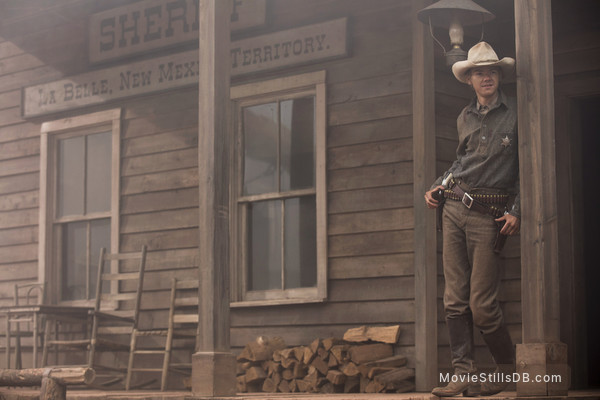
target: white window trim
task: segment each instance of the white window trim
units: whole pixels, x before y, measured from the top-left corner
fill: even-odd
[[[38,281],[48,283],[47,274],[51,271],[57,271],[53,263],[55,252],[52,251],[53,241],[54,210],[55,204],[55,171],[54,158],[49,155],[49,145],[51,138],[57,135],[67,135],[72,132],[103,126],[110,127],[112,134],[111,187],[111,208],[110,212],[111,224],[111,252],[119,252],[119,244],[120,158],[121,118],[121,109],[119,108],[79,116],[60,119],[43,123],[41,127],[40,144],[40,177],[39,200],[39,238],[38,261]],[[48,294],[52,303],[60,301],[60,297],[53,285],[48,285]],[[79,304],[88,304],[91,300],[64,302],[60,303]]]
[[[317,230],[316,234],[317,258],[317,287],[280,290],[271,290],[256,292],[257,296],[246,296],[243,266],[240,255],[245,254],[240,236],[239,217],[237,200],[239,177],[232,179],[230,208],[231,212],[231,270],[232,296],[230,305],[232,308],[322,302],[327,299],[327,272],[328,268],[327,247],[327,197],[326,174],[326,132],[327,128],[326,91],[326,70],[235,86],[230,89],[230,99],[236,102],[236,119],[241,104],[255,103],[261,100],[266,100],[309,91],[315,96],[315,162],[316,180],[315,184],[316,198],[316,216]],[[239,174],[239,125],[233,129],[234,141],[231,170]]]

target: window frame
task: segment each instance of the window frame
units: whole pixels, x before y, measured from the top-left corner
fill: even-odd
[[[110,234],[111,252],[119,252],[120,153],[121,123],[121,109],[117,108],[78,116],[59,119],[42,123],[40,134],[40,189],[39,246],[39,280],[46,283],[49,300],[53,304],[76,305],[89,305],[93,304],[93,299],[75,300],[61,300],[61,293],[60,248],[61,239],[56,225],[75,221],[88,221],[100,218],[110,218]],[[111,131],[111,189],[110,210],[105,212],[98,212],[80,217],[57,217],[56,212],[57,195],[58,191],[57,184],[57,143],[59,139],[88,135],[89,134]],[[93,266],[97,260],[90,260]]]
[[[235,125],[233,131],[232,161],[231,170],[233,174],[231,182],[230,210],[231,252],[231,307],[245,307],[322,302],[327,299],[327,198],[326,175],[326,134],[327,130],[326,89],[326,71],[318,71],[304,74],[235,86],[231,88],[230,97],[234,104]],[[244,150],[241,112],[244,107],[308,96],[314,96],[315,113],[314,117],[315,131],[315,188],[287,191],[285,195],[262,194],[258,195],[242,195],[243,155]],[[246,213],[241,210],[240,203],[271,199],[296,198],[307,194],[315,196],[316,206],[316,245],[317,281],[315,287],[253,291],[247,290],[247,242],[245,236]]]

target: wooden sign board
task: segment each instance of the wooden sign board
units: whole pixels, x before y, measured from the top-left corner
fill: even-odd
[[[112,9],[91,16],[89,24],[89,58],[91,64],[159,49],[191,41],[197,41],[199,29],[199,0],[147,0],[126,6]],[[264,25],[266,21],[266,0],[233,0],[233,10],[231,16],[231,29],[234,31]]]
[[[24,103],[23,112],[25,117],[40,115],[95,104],[103,103],[111,100],[190,85],[198,82],[199,63],[197,50],[191,51],[106,69],[90,72],[49,83],[24,88]]]
[[[344,56],[348,55],[347,42],[347,18],[339,19],[265,35],[241,40],[232,43],[231,53],[232,65],[231,73],[233,76],[275,69],[291,65],[295,65],[324,59]]]
[[[102,103],[113,100],[198,84],[199,54],[197,50],[190,51],[86,73],[52,82],[24,88],[23,117],[32,117]],[[238,41],[231,43],[231,72],[233,76],[264,71],[300,64],[319,61],[347,55],[347,20],[344,18]]]

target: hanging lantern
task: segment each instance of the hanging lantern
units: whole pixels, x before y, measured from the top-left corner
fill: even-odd
[[[482,28],[482,33],[480,41],[483,40],[483,24],[495,18],[494,14],[470,0],[441,0],[419,11],[416,15],[420,21],[430,26],[430,31],[433,38],[442,48],[446,57],[446,62],[447,66],[451,66],[458,61],[466,60],[468,53],[461,48],[464,41],[464,31],[462,27],[481,24]],[[450,51],[446,51],[446,49],[437,38],[433,35],[433,27],[448,28],[451,46]]]

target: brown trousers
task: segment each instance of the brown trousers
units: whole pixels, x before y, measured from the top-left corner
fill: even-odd
[[[444,304],[447,319],[472,314],[473,323],[484,335],[494,332],[503,324],[503,317],[497,298],[500,284],[499,255],[494,253],[493,248],[497,233],[497,226],[492,216],[467,209],[460,201],[447,200],[444,205],[443,216],[443,266],[445,281]]]

